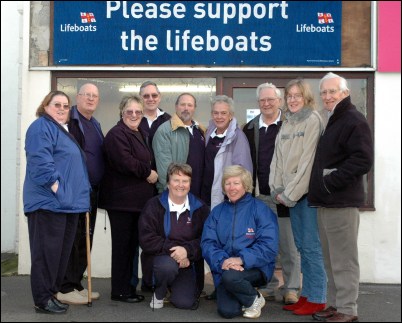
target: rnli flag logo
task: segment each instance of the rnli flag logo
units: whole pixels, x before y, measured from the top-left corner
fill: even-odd
[[[81,19],[82,23],[89,23],[96,22],[96,21],[95,17],[93,13],[81,12],[80,15],[81,15]]]
[[[318,17],[318,23],[321,24],[325,24],[334,23],[331,13],[317,13]]]

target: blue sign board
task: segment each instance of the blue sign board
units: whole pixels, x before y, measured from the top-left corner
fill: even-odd
[[[54,65],[193,65],[216,66],[339,66],[341,62],[341,35],[342,1],[207,1],[203,2],[187,1],[54,1],[54,36],[53,57]]]

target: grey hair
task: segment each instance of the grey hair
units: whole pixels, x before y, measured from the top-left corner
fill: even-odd
[[[334,73],[330,72],[329,72],[320,80],[319,85],[319,90],[321,90],[321,86],[323,82],[324,81],[329,79],[338,78],[340,79],[339,88],[342,91],[349,91],[348,84],[346,79]]]
[[[141,84],[139,92],[141,95],[141,91],[142,92],[145,87],[146,89],[146,87],[151,85],[155,87],[158,94],[160,94],[160,92],[156,83],[153,82],[148,80]]]
[[[136,102],[140,105],[142,113],[143,111],[143,105],[144,105],[142,97],[138,96],[140,95],[133,94],[131,95],[127,95],[123,97],[119,105],[120,117],[122,117],[123,113],[128,106],[133,102]]]
[[[257,88],[256,91],[257,101],[259,98],[260,93],[263,89],[267,88],[270,88],[274,90],[277,97],[280,98],[281,98],[281,92],[274,84],[270,83],[262,83],[264,84],[260,84]]]
[[[211,113],[213,109],[213,108],[216,103],[221,102],[226,103],[229,107],[229,111],[232,116],[234,115],[234,103],[233,99],[225,95],[217,95],[211,99]]]

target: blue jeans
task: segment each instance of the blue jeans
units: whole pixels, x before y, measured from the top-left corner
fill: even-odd
[[[300,253],[301,259],[301,270],[303,274],[303,279],[301,295],[302,296],[306,297],[309,302],[318,303],[326,303],[327,283],[327,278],[324,266],[321,243],[320,241],[317,220],[317,209],[308,206],[306,196],[296,203],[294,207],[290,208],[290,218],[296,247]]]
[[[259,269],[254,268],[242,271],[230,270],[224,271],[222,275],[222,281],[216,289],[217,291],[217,301],[218,313],[225,318],[232,318],[242,314],[242,306],[249,307],[253,304],[256,296],[258,295],[255,287],[265,285],[267,282],[263,274]]]

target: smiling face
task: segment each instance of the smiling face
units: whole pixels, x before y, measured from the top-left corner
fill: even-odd
[[[267,87],[268,88],[262,88],[260,92],[259,91],[259,96],[258,100],[260,111],[263,117],[264,121],[268,120],[272,120],[273,118],[277,118],[279,109],[282,104],[282,100],[279,96],[278,98],[275,89]]]
[[[55,95],[52,99],[47,106],[44,107],[45,112],[60,124],[66,124],[68,120],[69,116],[69,108],[70,110],[69,102],[67,97],[63,95]]]
[[[141,121],[143,115],[142,106],[139,102],[133,100],[123,109],[122,114],[122,120],[127,127],[129,127],[131,130],[138,131],[138,127]]]
[[[216,102],[213,107],[211,112],[214,123],[217,129],[217,134],[222,134],[229,126],[229,124],[232,118],[232,114],[230,112],[230,107],[227,103],[223,102]]]
[[[156,86],[149,84],[151,85],[145,86],[147,87],[142,88],[140,94],[144,101],[144,113],[147,114],[152,114],[156,113],[156,109],[159,107],[161,100],[161,95],[158,91],[156,87]]]
[[[175,203],[179,204],[184,203],[185,200],[190,190],[191,181],[191,177],[187,176],[180,171],[177,173],[173,173],[175,174],[170,175],[169,180],[167,184],[167,186],[169,190],[169,198]]]
[[[340,90],[340,78],[330,78],[323,81],[320,88],[320,94],[323,104],[324,108],[328,111],[332,111],[338,102],[339,102],[349,95],[349,91],[345,90],[344,91]]]
[[[226,179],[224,183],[224,187],[225,193],[231,202],[233,203],[240,199],[246,192],[246,191],[240,176],[233,176],[235,177],[230,177]]]
[[[287,100],[287,104],[288,108],[292,113],[296,113],[300,111],[304,106],[305,104],[305,100],[301,90],[300,89],[297,85],[294,85],[289,88],[285,98]]]

